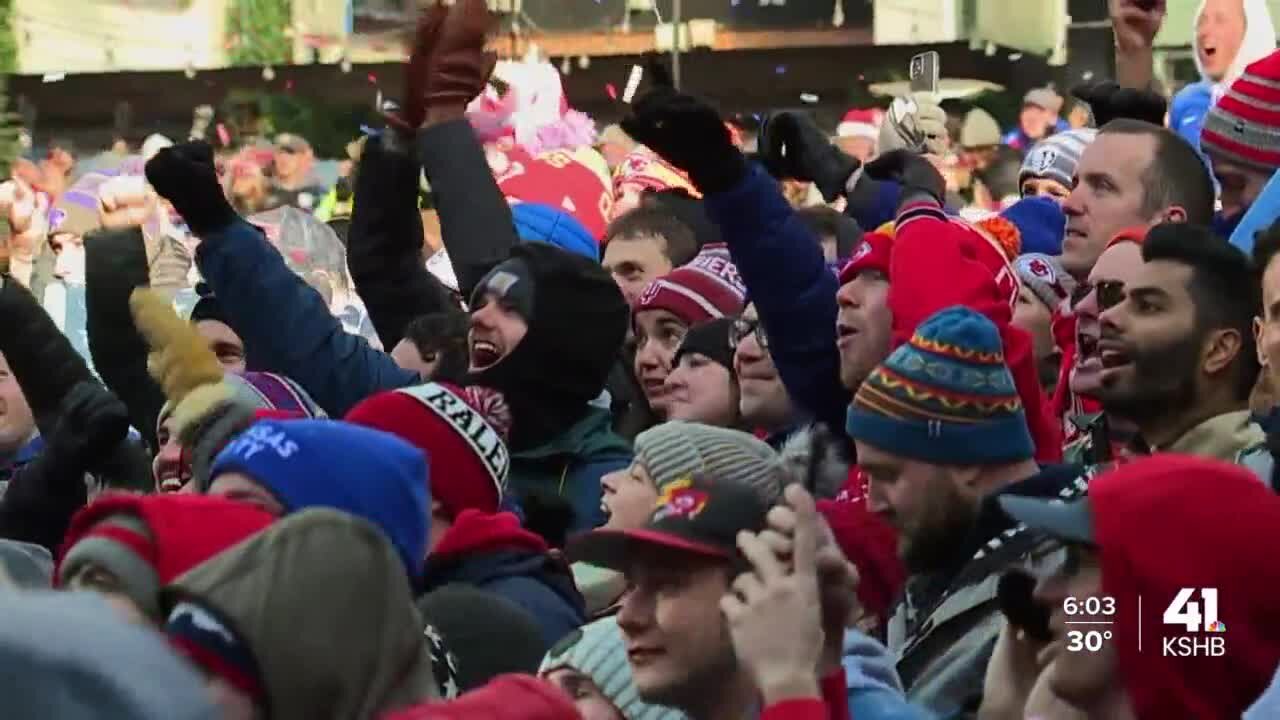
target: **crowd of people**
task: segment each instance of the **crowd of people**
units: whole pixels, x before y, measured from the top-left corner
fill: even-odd
[[[10,232],[0,255],[0,663],[4,718],[673,720],[1240,719],[1280,718],[1280,410],[1280,194],[1267,184],[1280,167],[1280,53],[1262,0],[1204,0],[1196,19],[1197,82],[1168,101],[1152,80],[1152,46],[1166,14],[1163,1],[1110,0],[1119,80],[1076,89],[1071,113],[1050,89],[1028,92],[1017,127],[1007,135],[980,109],[955,118],[927,93],[898,99],[888,113],[850,112],[832,137],[801,111],[770,112],[751,125],[674,86],[658,61],[620,123],[601,130],[566,105],[551,65],[495,63],[483,47],[493,21],[483,0],[429,7],[415,25],[403,97],[351,148],[336,188],[317,178],[311,146],[295,134],[230,154],[200,140],[149,139],[140,152],[86,169],[62,141],[40,162],[18,163],[0,195]],[[995,169],[1013,164],[1017,179],[1007,193]]]

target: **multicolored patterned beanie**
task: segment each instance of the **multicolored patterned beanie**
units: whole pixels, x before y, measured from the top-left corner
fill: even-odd
[[[940,465],[991,465],[1032,458],[1034,450],[1022,405],[1002,352],[1001,338],[995,325],[984,316],[965,307],[955,306],[936,312],[918,327],[909,342],[900,346],[872,372],[856,393],[847,415],[847,431],[851,437],[898,455]]]

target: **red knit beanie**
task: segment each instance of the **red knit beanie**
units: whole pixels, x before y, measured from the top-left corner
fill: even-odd
[[[879,271],[887,277],[889,273],[893,239],[889,234],[881,232],[871,232],[864,234],[860,242],[853,250],[849,259],[840,271],[838,283],[842,286],[851,281],[858,274],[864,271],[871,270]]]
[[[183,573],[233,545],[267,527],[276,518],[255,506],[218,497],[192,494],[137,495],[113,493],[101,496],[77,512],[72,519],[60,550],[54,576],[56,586],[66,583],[83,563],[93,563],[108,569],[120,579],[127,595],[146,611],[157,612],[158,589]]]
[[[439,501],[448,517],[453,518],[466,508],[491,513],[497,511],[506,485],[509,461],[506,439],[511,423],[510,410],[500,392],[479,386],[458,387],[447,383],[427,383],[422,385],[372,395],[351,409],[344,420],[397,435],[425,452],[429,466],[430,495],[433,501]]]
[[[665,309],[690,326],[714,319],[738,314],[744,306],[746,289],[724,243],[712,243],[704,246],[693,260],[649,284],[637,300],[632,315],[645,310]]]

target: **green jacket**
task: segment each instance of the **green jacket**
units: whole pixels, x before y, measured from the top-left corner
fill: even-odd
[[[603,475],[628,466],[632,459],[632,447],[611,429],[611,416],[608,410],[592,406],[579,421],[544,445],[518,452],[512,451],[508,482],[509,492],[521,499],[530,492],[551,490],[568,501],[574,511],[570,532],[588,530],[603,524],[605,518],[601,505],[602,494],[600,480]]]

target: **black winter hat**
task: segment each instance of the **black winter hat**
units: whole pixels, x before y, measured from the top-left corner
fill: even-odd
[[[516,347],[493,366],[470,374],[470,382],[501,390],[511,407],[514,421],[509,445],[514,451],[539,446],[566,430],[586,413],[588,403],[600,395],[627,333],[628,307],[612,277],[595,261],[542,242],[526,242],[513,246],[511,256],[482,279],[474,292],[481,293],[496,276],[508,284],[500,294],[520,297],[529,329]],[[522,282],[532,283],[532,290],[515,287]]]
[[[729,342],[729,333],[735,318],[725,317],[704,322],[689,329],[674,356],[673,365],[678,364],[682,356],[688,353],[696,353],[702,355],[723,366],[733,375],[733,359],[734,351]]]
[[[437,631],[456,663],[456,680],[460,694],[482,686],[494,677],[507,673],[535,674],[548,647],[535,619],[528,611],[501,596],[465,584],[451,583],[423,595],[416,604],[427,624]]]

